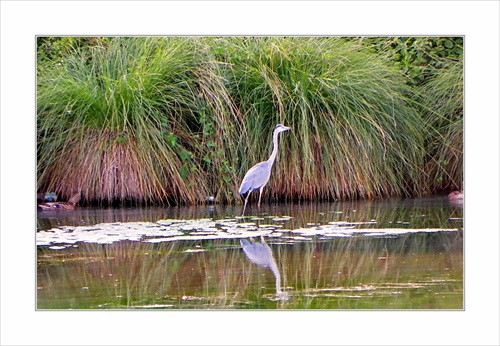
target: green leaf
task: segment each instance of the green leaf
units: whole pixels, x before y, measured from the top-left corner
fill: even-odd
[[[176,143],[177,143],[178,137],[171,133],[168,133],[166,136],[166,138],[167,142],[170,147],[175,147]]]
[[[190,151],[183,149],[182,149],[179,154],[182,160],[182,161],[186,161],[188,159],[193,157],[193,155]]]
[[[180,174],[182,179],[185,180],[188,178],[188,170],[186,166],[187,165],[184,165],[180,167]]]

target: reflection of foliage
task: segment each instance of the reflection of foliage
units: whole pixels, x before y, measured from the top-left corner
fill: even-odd
[[[414,204],[414,199],[387,199],[370,201],[366,200],[360,201],[344,201],[333,204],[319,203],[321,204],[310,204],[305,207],[301,205],[296,206],[290,205],[282,213],[295,216],[283,226],[293,229],[304,227],[311,223],[321,225],[339,221],[352,222],[368,222],[373,220],[377,223],[369,226],[365,225],[358,226],[361,228],[371,227],[376,228],[432,228],[436,227],[441,228],[456,228],[463,225],[449,220],[451,216],[456,217],[460,217],[464,214],[462,209],[451,208],[451,214],[448,200],[443,200],[429,199],[429,205],[421,201]]]
[[[396,309],[407,308],[437,308],[441,307],[462,308],[462,301],[458,293],[462,293],[462,236],[458,234],[432,233],[434,234],[419,234],[390,238],[342,238],[329,241],[296,244],[291,250],[281,249],[277,260],[284,263],[283,267],[289,268],[287,275],[283,276],[285,280],[292,281],[298,291],[303,293],[296,307],[304,308],[392,308]],[[438,288],[427,275],[431,272],[444,281],[445,290],[450,290],[452,296],[440,302],[431,297],[419,294],[417,289],[421,288],[429,292],[436,292],[444,287]],[[420,296],[418,300],[414,295]]]
[[[388,227],[400,227],[423,228],[431,227],[454,228],[461,225],[449,221],[449,217],[463,217],[463,211],[459,206],[450,208],[448,200],[435,198],[425,199],[396,199],[377,200],[343,201],[332,204],[326,203],[293,204],[283,205],[277,210],[271,209],[267,212],[271,215],[260,223],[272,223],[273,213],[278,212],[282,215],[289,215],[293,216],[289,221],[277,223],[285,228],[294,229],[307,226],[311,224],[326,224],[330,222],[344,221],[351,222],[368,222],[374,219],[377,224],[369,227],[383,228]],[[98,211],[86,208],[78,208],[70,213],[60,214],[56,218],[50,213],[39,213],[37,220],[37,230],[47,230],[64,225],[68,226],[93,225],[103,223],[126,222],[153,222],[166,219],[175,219],[192,220],[210,218],[214,220],[224,219],[241,211],[240,207],[225,207],[219,206],[213,209],[197,206],[178,208],[165,208],[157,207],[126,209],[110,209]]]
[[[281,238],[267,238],[282,277],[282,286],[293,298],[286,302],[278,302],[268,299],[275,294],[274,277],[270,271],[256,266],[248,260],[236,241],[217,240],[198,242],[186,241],[151,244],[136,242],[121,242],[108,245],[86,244],[60,251],[41,246],[38,250],[38,309],[152,308],[156,306],[191,309],[255,308],[259,309],[276,308],[304,309],[353,308],[462,308],[463,241],[461,232],[414,234],[396,237],[354,237],[296,242],[293,246],[284,244]]]

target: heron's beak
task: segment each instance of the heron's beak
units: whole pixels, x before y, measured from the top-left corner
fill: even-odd
[[[285,126],[283,127],[287,130],[285,131],[292,130],[292,128],[287,126]]]

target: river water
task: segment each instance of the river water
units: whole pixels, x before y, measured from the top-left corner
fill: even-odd
[[[80,207],[73,211],[55,212],[39,211],[37,217],[37,309],[378,309],[463,309],[464,300],[463,225],[463,204],[450,202],[445,195],[425,198],[321,203],[263,205],[261,210],[249,205],[245,218],[240,217],[241,206],[223,206],[128,208],[114,208],[104,209]]]

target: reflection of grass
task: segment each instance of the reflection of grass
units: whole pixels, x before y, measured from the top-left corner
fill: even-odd
[[[294,246],[292,250],[282,254],[283,261],[288,263],[288,269],[293,268],[287,278],[292,277],[294,282],[303,284],[296,287],[296,295],[301,299],[296,308],[302,305],[312,308],[376,308],[380,309],[393,308],[462,308],[463,296],[462,280],[463,258],[461,253],[462,239],[459,234],[450,235],[438,233],[434,234],[420,234],[395,238],[343,238],[328,242],[305,243]],[[439,302],[438,292],[443,299]],[[295,267],[289,263],[298,263]]]
[[[450,223],[449,217],[463,217],[463,210],[459,208],[450,208],[448,200],[444,198],[440,200],[430,199],[441,205],[425,205],[418,199],[412,204],[413,199],[395,199],[367,201],[347,201],[332,203],[318,203],[284,204],[280,205],[279,209],[263,207],[262,211],[270,216],[275,215],[279,216],[288,215],[292,217],[290,220],[278,223],[289,229],[304,227],[309,223],[323,224],[333,221],[367,221],[374,220],[378,223],[373,227],[399,227],[396,221],[411,222],[407,227],[419,228],[432,227],[455,228],[462,225],[455,222]],[[189,219],[212,218],[216,220],[234,218],[235,214],[241,213],[241,207],[227,207],[218,205],[212,208],[203,206],[158,208],[159,207],[126,209],[96,209],[79,208],[68,213],[61,212],[56,215],[45,212],[39,212],[37,220],[39,230],[45,230],[63,225],[93,225],[101,223],[145,221],[154,222],[163,219]],[[265,218],[264,223],[274,223],[271,218]]]
[[[448,219],[453,216],[458,217],[463,217],[463,211],[455,208],[451,209],[452,213],[450,214],[449,202],[445,199],[436,202],[442,205],[431,205],[419,204],[416,206],[409,204],[405,205],[404,202],[411,203],[412,199],[392,199],[394,200],[364,201],[350,201],[338,202],[330,204],[321,204],[288,205],[288,211],[284,206],[280,213],[294,216],[291,220],[284,223],[284,227],[294,229],[304,227],[309,223],[320,224],[326,224],[329,222],[341,221],[352,222],[368,222],[375,219],[376,224],[368,226],[362,225],[363,228],[370,227],[379,228],[394,227],[427,228],[433,227],[452,228],[456,228],[461,225],[456,222],[452,222]]]
[[[136,306],[170,306],[187,309],[268,308],[316,309],[345,308],[416,308],[461,308],[463,300],[462,233],[411,234],[395,238],[378,238],[354,237],[299,243],[292,245],[277,245],[268,240],[282,275],[282,286],[291,296],[291,300],[279,302],[270,299],[275,292],[274,277],[271,271],[252,264],[234,242],[215,241],[209,242],[177,242],[157,244],[134,242],[121,242],[108,245],[83,244],[60,252],[41,247],[38,252],[38,309],[130,308]],[[184,252],[189,249],[205,250],[209,243],[213,249],[200,252]]]
[[[187,241],[155,244],[135,242],[121,242],[110,245],[78,244],[77,248],[55,251],[40,246],[38,253],[38,308],[127,308],[153,306],[189,309],[278,308],[310,309],[323,308],[460,308],[463,300],[463,279],[462,232],[415,234],[390,238],[359,237],[335,238],[327,241],[311,238],[309,242],[281,245],[283,238],[270,238],[265,240],[270,244],[282,277],[282,287],[291,294],[291,300],[280,302],[270,300],[275,292],[273,273],[269,270],[250,263],[236,241]],[[291,220],[283,222],[284,228],[296,228],[309,222],[326,223],[332,221],[377,221],[376,227],[387,227],[390,221],[393,227],[445,227],[460,228],[461,222],[447,220],[451,216],[461,217],[464,210],[451,208],[443,198],[442,207],[420,205],[412,207],[412,199],[400,201],[365,201],[328,204],[290,205],[280,210],[279,215],[294,216]],[[103,212],[96,215],[82,208],[74,212],[76,217],[88,224],[119,221],[154,220],[173,217],[162,209],[138,209],[132,214]],[[177,208],[174,217],[195,218],[204,208],[188,208],[183,215]],[[61,215],[56,220],[61,223],[72,220]],[[408,226],[394,224],[398,220],[411,222]],[[218,216],[227,215],[224,208],[220,208]],[[205,250],[190,253],[185,250]]]

